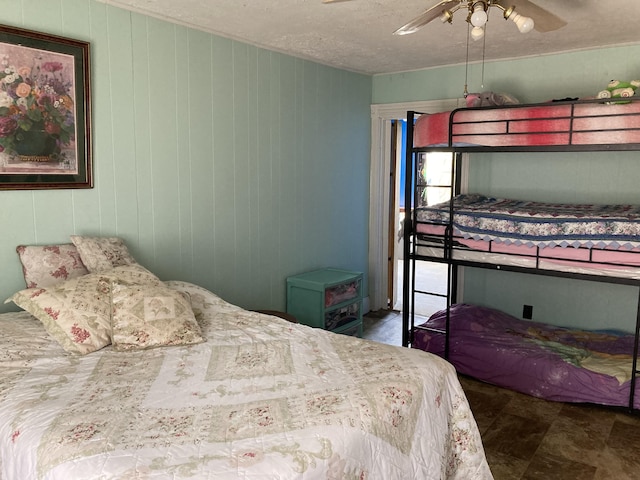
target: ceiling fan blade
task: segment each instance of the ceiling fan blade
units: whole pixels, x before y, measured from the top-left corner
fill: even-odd
[[[405,35],[414,33],[427,24],[440,16],[444,10],[448,9],[448,8],[460,3],[460,0],[450,0],[446,1],[442,1],[427,10],[422,14],[396,30],[392,33],[395,35]]]
[[[557,30],[567,25],[567,22],[545,9],[536,5],[528,0],[499,0],[499,3],[506,7],[514,6],[517,13],[530,17],[534,20],[534,29],[542,33]]]

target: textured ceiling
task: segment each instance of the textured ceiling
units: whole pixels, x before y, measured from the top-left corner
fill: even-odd
[[[467,23],[463,12],[455,13],[452,24],[442,24],[438,18],[413,35],[395,36],[392,32],[435,4],[439,0],[355,0],[324,5],[321,0],[98,0],[104,3],[156,17],[268,49],[315,61],[327,65],[367,74],[390,73],[464,63],[466,56]],[[534,0],[535,4],[552,12],[569,23],[563,29],[546,33],[532,32],[521,35],[512,21],[505,21],[497,9],[491,9],[485,37],[485,60],[531,56],[608,46],[640,43],[640,10],[637,0]],[[482,60],[483,40],[469,44],[469,61]]]

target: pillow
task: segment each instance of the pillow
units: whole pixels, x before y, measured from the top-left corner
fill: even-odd
[[[47,287],[89,273],[82,261],[76,247],[72,244],[63,244],[59,245],[35,246],[20,245],[16,248],[22,267],[24,277],[27,288]]]
[[[161,346],[194,344],[204,341],[201,335],[200,328],[196,320],[187,294],[171,289],[162,284],[152,285],[131,285],[120,282],[112,282],[112,342],[116,350],[144,349]]]
[[[161,284],[160,280],[149,271],[138,265],[131,265],[116,268],[104,273],[89,274],[56,284],[46,288],[36,288],[21,290],[4,302],[12,301],[41,321],[48,333],[69,353],[84,355],[100,349],[111,343],[111,281],[122,280],[132,283]]]
[[[122,239],[117,237],[91,237],[75,235],[70,237],[72,242],[76,247],[82,260],[89,272],[93,273],[106,271],[119,266],[128,265],[137,263],[130,254]]]

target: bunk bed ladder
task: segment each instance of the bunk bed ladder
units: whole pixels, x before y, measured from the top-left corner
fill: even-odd
[[[630,385],[629,406],[629,410],[632,412],[636,411],[635,406],[635,392],[638,372],[638,355],[639,351],[640,329],[640,287],[639,289],[638,296],[637,311],[634,344],[634,348],[632,362],[632,368]]]
[[[459,155],[452,152],[451,173],[449,184],[436,186],[450,188],[449,200],[450,210],[449,221],[446,227],[445,241],[443,247],[443,259],[447,268],[446,287],[445,293],[441,293],[421,290],[416,288],[416,271],[417,263],[424,260],[418,259],[415,231],[418,223],[415,210],[419,205],[419,195],[414,187],[414,182],[417,186],[419,175],[419,161],[413,148],[413,141],[414,123],[417,112],[409,111],[407,115],[407,124],[405,170],[407,172],[404,189],[405,201],[405,218],[403,224],[403,251],[404,255],[403,270],[403,310],[402,314],[403,324],[403,346],[413,345],[415,326],[415,316],[416,294],[438,297],[445,299],[446,319],[444,328],[436,328],[422,327],[429,331],[444,335],[445,343],[444,358],[448,360],[450,349],[450,307],[456,300],[458,273],[458,267],[452,262],[453,242],[453,199],[460,189]]]
[[[449,360],[450,344],[450,335],[451,307],[455,300],[457,289],[457,267],[453,262],[453,249],[454,225],[453,221],[454,215],[454,198],[456,193],[458,162],[458,154],[452,153],[452,158],[450,182],[449,211],[448,220],[448,224],[445,230],[445,245],[444,256],[447,263],[447,282],[445,328],[445,344],[444,359]]]
[[[413,147],[413,139],[414,123],[417,112],[407,111],[407,124],[405,170],[406,174],[404,190],[405,208],[405,218],[403,222],[403,302],[402,318],[403,322],[403,334],[402,343],[404,347],[412,344],[414,339],[416,294],[426,295],[443,298],[446,303],[446,320],[444,328],[426,328],[427,330],[444,335],[445,341],[444,359],[449,359],[449,331],[450,307],[455,300],[455,293],[457,289],[457,266],[451,263],[453,230],[453,198],[459,189],[458,160],[457,154],[452,153],[451,175],[449,185],[437,185],[441,187],[446,187],[450,189],[449,201],[450,205],[450,219],[446,228],[448,240],[443,247],[443,258],[447,267],[446,292],[442,293],[420,290],[416,288],[416,270],[417,262],[422,261],[417,258],[417,247],[414,234],[418,223],[415,211],[419,203],[419,195],[414,187],[414,181],[417,185],[419,174],[419,162]]]

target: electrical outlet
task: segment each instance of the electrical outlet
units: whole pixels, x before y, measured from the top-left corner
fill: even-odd
[[[523,319],[532,319],[533,313],[533,306],[529,305],[523,305],[523,313],[522,315]]]

